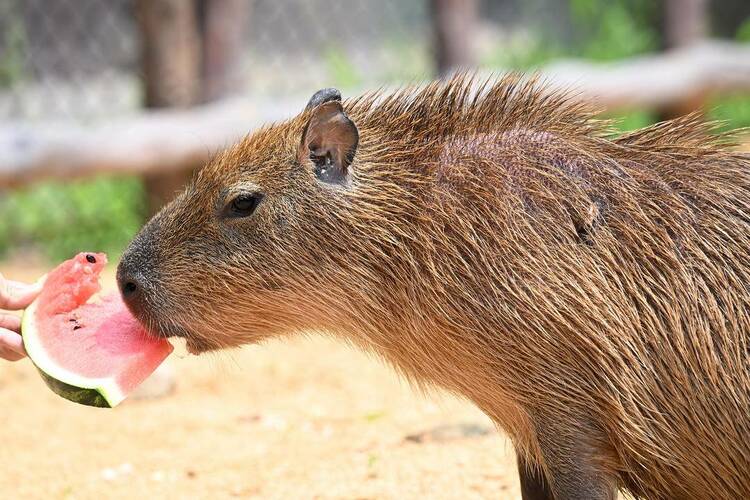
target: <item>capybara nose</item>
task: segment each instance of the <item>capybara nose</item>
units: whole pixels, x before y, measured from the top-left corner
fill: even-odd
[[[122,260],[118,266],[117,277],[118,286],[124,301],[128,307],[134,314],[138,315],[139,311],[142,306],[143,292],[143,288],[141,274],[133,270],[126,260]]]
[[[132,296],[137,293],[139,288],[136,282],[131,278],[125,278],[121,285],[121,291],[124,298],[128,299]]]

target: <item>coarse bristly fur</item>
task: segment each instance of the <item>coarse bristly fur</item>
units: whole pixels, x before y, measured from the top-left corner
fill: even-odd
[[[613,498],[619,488],[648,499],[750,499],[750,158],[731,151],[726,138],[695,117],[682,118],[617,137],[583,105],[567,93],[550,90],[533,79],[512,75],[482,85],[465,76],[387,95],[376,93],[342,103],[360,135],[351,168],[351,182],[343,186],[322,183],[296,154],[311,110],[256,132],[209,163],[178,198],[159,213],[134,240],[119,266],[139,278],[144,295],[134,313],[155,332],[186,336],[191,350],[198,352],[256,342],[273,336],[306,331],[328,332],[378,354],[419,385],[438,386],[470,399],[510,435],[518,452],[525,498]],[[252,217],[224,218],[221,208],[242,191],[265,196]]]

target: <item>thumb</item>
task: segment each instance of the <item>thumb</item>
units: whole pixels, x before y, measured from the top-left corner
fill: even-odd
[[[43,286],[45,277],[41,278],[32,284],[28,284],[11,280],[5,280],[0,274],[0,309],[13,310],[22,309],[28,307],[39,294]]]

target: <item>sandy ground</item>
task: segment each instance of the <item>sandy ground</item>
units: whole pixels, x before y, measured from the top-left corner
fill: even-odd
[[[152,400],[131,400],[112,410],[89,408],[67,402],[49,391],[28,360],[0,365],[0,498],[89,499],[112,498],[260,498],[299,499],[520,498],[511,446],[472,405],[441,394],[420,395],[378,361],[323,338],[298,339],[200,357],[174,355],[169,359],[177,377],[177,388],[172,395]],[[27,262],[22,266],[0,263],[0,271],[13,279],[33,279],[40,272]],[[113,285],[110,271],[106,286]]]

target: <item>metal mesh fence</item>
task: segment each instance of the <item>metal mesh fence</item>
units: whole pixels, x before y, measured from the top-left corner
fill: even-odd
[[[321,86],[368,87],[426,78],[434,75],[429,0],[238,0],[242,5],[242,47],[237,62],[238,80],[237,91],[261,99],[310,91]],[[71,119],[90,122],[136,111],[143,105],[142,36],[138,24],[139,0],[0,0],[0,118],[21,118],[26,120]],[[529,30],[540,29],[565,39],[571,34],[568,0],[475,0],[482,17],[472,36],[480,54],[476,62],[491,64],[501,62],[500,44],[515,36],[521,43],[529,42]],[[205,0],[177,0],[171,3],[193,4],[198,11]]]
[[[139,63],[139,32],[136,20],[137,4],[134,0],[0,0],[0,113],[0,117],[36,120],[67,118],[79,120],[95,120],[138,110],[142,102],[142,74]],[[239,83],[237,90],[260,99],[312,89],[332,82],[346,86],[369,85],[422,77],[430,72],[425,1],[371,0],[339,1],[335,0],[256,0],[244,5],[243,48],[238,61]]]
[[[84,0],[47,2],[39,0],[0,0],[0,52],[4,55],[0,59],[0,117],[32,119],[59,118],[82,119],[108,115],[137,107],[139,102],[138,49],[136,29],[131,11],[133,2],[125,0]]]

